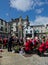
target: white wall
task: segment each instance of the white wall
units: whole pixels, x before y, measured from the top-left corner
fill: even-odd
[[[16,31],[16,23],[14,22],[12,26],[13,27],[12,30],[15,31]]]
[[[34,35],[33,28],[29,28],[31,27],[29,25],[27,29],[26,27],[24,30],[24,36],[25,38],[27,33],[26,32],[27,30],[28,34],[32,34],[32,37],[34,37]],[[32,31],[32,33],[29,32]]]

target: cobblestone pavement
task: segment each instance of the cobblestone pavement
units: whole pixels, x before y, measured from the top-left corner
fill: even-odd
[[[6,51],[8,50],[3,50],[5,51],[1,53],[0,51],[0,56],[2,56],[0,59],[0,65],[48,65],[48,57],[40,57],[37,55],[35,55],[35,54],[29,57],[25,57],[20,54],[9,52]]]

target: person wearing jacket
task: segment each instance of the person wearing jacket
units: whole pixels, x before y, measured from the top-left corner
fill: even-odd
[[[6,48],[7,48],[8,39],[5,37],[3,40],[3,47]]]
[[[43,37],[42,40],[42,42],[38,49],[38,53],[39,55],[43,55],[46,49],[45,48],[45,37]]]
[[[32,53],[31,46],[32,48],[30,38],[27,38],[27,40],[25,44],[24,43],[25,48],[24,49],[25,53],[30,54]]]
[[[8,51],[12,51],[12,45],[14,41],[13,36],[11,36],[8,41]]]
[[[46,51],[48,52],[48,36],[45,44]]]

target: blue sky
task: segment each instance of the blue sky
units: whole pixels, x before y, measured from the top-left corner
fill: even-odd
[[[28,14],[29,18],[29,19],[32,24],[36,24],[36,23],[41,24],[45,23],[43,24],[48,23],[47,19],[48,21],[48,0],[0,0],[0,18],[1,18],[7,21],[11,20],[11,18],[17,18],[21,16],[23,17],[21,18],[25,18]]]

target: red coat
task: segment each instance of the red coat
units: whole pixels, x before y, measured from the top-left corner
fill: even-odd
[[[48,48],[48,42],[47,40],[45,46],[47,50]]]
[[[7,42],[7,38],[4,38],[3,41],[3,42],[5,46]]]
[[[29,41],[25,43],[25,49],[26,51],[30,51],[31,50],[30,41]]]
[[[42,43],[38,49],[40,52],[44,52],[45,50],[45,43]]]
[[[36,46],[36,40],[34,40],[34,46]]]
[[[30,39],[30,42],[32,42],[32,39]]]
[[[34,47],[36,47],[38,43],[38,41],[34,40]]]
[[[0,38],[0,42],[2,45],[2,38]]]

